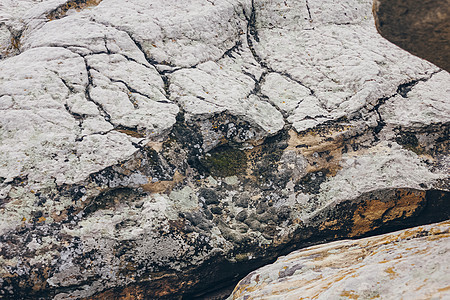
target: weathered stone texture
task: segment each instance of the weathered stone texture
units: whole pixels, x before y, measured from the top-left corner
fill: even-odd
[[[371,19],[371,1],[324,1],[164,0],[43,1],[21,0],[0,3],[0,297],[87,298],[135,297],[166,298],[194,297],[231,284],[246,273],[292,250],[323,241],[370,234],[448,219],[449,116],[450,74],[390,44],[378,35]]]
[[[259,269],[251,273],[238,284],[229,299],[363,299],[447,299],[450,295],[450,273],[449,265],[444,263],[450,259],[450,222],[440,223],[418,227],[383,235],[357,240],[345,240],[311,247],[293,252],[286,256],[280,258],[274,263]]]

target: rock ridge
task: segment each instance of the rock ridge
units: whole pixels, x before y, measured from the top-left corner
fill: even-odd
[[[378,35],[370,19],[371,1],[271,1],[174,1],[114,0],[92,1],[22,1],[0,3],[0,297],[68,298],[87,299],[139,297],[172,298],[198,296],[234,282],[252,270],[292,250],[325,241],[357,237],[448,219],[449,74],[389,44]]]

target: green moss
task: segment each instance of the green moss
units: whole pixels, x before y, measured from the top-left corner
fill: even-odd
[[[424,150],[420,145],[418,140],[414,133],[406,132],[402,132],[397,136],[396,141],[406,149],[410,151],[414,152],[418,155],[426,154]]]
[[[203,164],[208,171],[212,174],[216,176],[225,177],[232,176],[244,173],[247,167],[247,156],[245,152],[241,150],[233,148],[229,146],[225,145],[217,148],[208,153],[202,161]]]

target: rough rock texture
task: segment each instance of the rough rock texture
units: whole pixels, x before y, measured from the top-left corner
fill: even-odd
[[[413,54],[426,59],[431,62],[444,69],[450,71],[450,0],[427,0],[423,1],[405,0],[374,0],[373,11],[377,28],[381,35],[390,41]]]
[[[446,263],[450,258],[450,221],[430,225],[417,227],[388,234],[356,240],[344,240],[311,247],[293,252],[286,256],[278,258],[275,263],[268,265],[253,272],[240,281],[229,298],[234,300],[241,299],[446,299],[450,297],[450,266]]]
[[[63,0],[39,1],[2,1],[0,10],[0,297],[84,298],[103,299],[130,297],[164,298],[191,297],[230,285],[248,272],[298,247],[345,237],[354,237],[449,219],[449,74],[383,40],[373,26],[370,1],[253,1],[237,0],[189,1],[105,0],[101,1]]]

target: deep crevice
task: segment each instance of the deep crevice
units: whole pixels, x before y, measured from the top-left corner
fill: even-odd
[[[254,75],[244,72],[243,73],[251,78],[255,81],[255,85],[254,89],[249,93],[256,95],[261,99],[265,100],[270,104],[278,111],[282,114],[285,123],[288,124],[287,120],[288,114],[282,110],[273,103],[268,100],[264,95],[261,95],[261,85],[265,77],[269,73],[275,73],[287,78],[292,81],[308,89],[311,96],[315,94],[313,90],[294,78],[289,74],[277,71],[268,66],[258,54],[255,49],[253,39],[256,43],[260,41],[256,25],[256,10],[254,0],[252,0],[252,6],[250,16],[247,15],[244,9],[243,14],[247,22],[247,31],[246,38],[248,46],[253,57],[258,64],[265,70],[258,81]]]
[[[406,83],[400,84],[397,88],[396,93],[386,97],[379,98],[373,108],[368,111],[368,113],[375,112],[377,116],[377,125],[373,129],[374,136],[375,142],[379,141],[378,135],[381,131],[386,125],[386,123],[383,119],[382,115],[379,111],[379,108],[383,105],[390,99],[398,95],[404,98],[408,98],[408,93],[420,82],[425,82],[429,80],[436,74],[440,72],[441,70],[434,72],[429,76],[425,78],[421,78],[412,80]]]
[[[236,58],[233,56],[233,52],[238,52],[240,48],[242,45],[242,41],[240,40],[238,40],[233,47],[225,51],[221,58],[218,60],[225,58],[225,57]]]
[[[90,94],[90,93],[89,89],[94,85],[93,82],[92,76],[90,72],[91,68],[88,63],[86,58],[84,58],[85,64],[86,69],[88,77],[88,84],[85,89],[85,98],[96,105],[99,111],[101,116],[109,123],[114,127],[117,127],[111,121],[111,117],[101,104],[93,100]]]
[[[247,21],[247,43],[252,54],[257,63],[268,72],[275,73],[287,78],[290,80],[295,82],[303,87],[308,89],[311,95],[315,94],[314,90],[294,78],[290,74],[283,72],[277,71],[270,67],[263,60],[258,54],[254,46],[253,39],[257,42],[260,41],[257,30],[256,25],[256,11],[254,3],[254,0],[252,0],[252,6],[251,15],[247,16],[244,9],[244,15]]]
[[[110,24],[104,24],[94,19],[91,19],[92,22],[95,22],[104,26],[113,28],[128,35],[130,39],[135,45],[143,55],[145,59],[156,71],[160,76],[164,83],[164,87],[165,97],[170,100],[170,89],[169,91],[170,82],[169,78],[165,75],[170,71],[165,70],[162,71],[157,68],[158,65],[165,65],[175,69],[177,67],[166,62],[164,63],[160,63],[148,56],[147,52],[144,49],[140,42],[135,39],[131,33],[123,29],[114,26]],[[132,58],[125,55],[126,54],[118,53],[123,56],[128,60],[135,62],[142,65],[143,64]],[[105,46],[109,53],[109,51],[106,42],[105,41]],[[173,73],[176,70],[172,70]],[[147,67],[149,66],[143,65]]]
[[[413,80],[409,82],[399,85],[397,91],[395,92],[404,98],[408,98],[407,94],[411,91],[413,87],[419,83],[420,79],[416,80]]]
[[[134,43],[138,49],[142,52],[147,62],[153,66],[160,76],[163,81],[164,85],[164,89],[165,95],[167,99],[170,99],[170,80],[167,75],[166,75],[156,67],[159,63],[153,59],[149,57],[145,51],[140,43],[135,39],[133,37],[131,33],[121,30],[125,32]],[[175,68],[175,66],[168,64],[166,65]]]
[[[428,77],[416,79],[410,81],[399,85],[396,92],[399,95],[404,98],[408,98],[408,93],[420,82],[426,82],[431,79],[434,75],[442,71],[443,70],[439,70],[432,73]]]
[[[111,82],[115,83],[119,83],[123,84],[130,94],[131,93],[132,93],[140,95],[146,98],[150,99],[150,96],[147,95],[136,90],[129,86],[126,82],[122,80],[114,79],[109,78]],[[131,95],[128,94],[128,97],[135,109],[139,108],[139,106],[137,102],[132,99],[131,100]]]
[[[60,78],[60,79],[70,92],[71,93],[76,93],[75,89],[71,86],[70,86],[66,80],[61,77]]]
[[[379,139],[378,136],[377,136],[386,125],[386,123],[383,119],[381,114],[379,111],[380,106],[386,103],[386,101],[393,97],[393,96],[390,97],[385,97],[378,99],[378,103],[374,106],[373,111],[375,111],[378,117],[377,120],[377,126],[373,129],[375,134],[374,135],[375,140],[376,142],[380,140]]]

